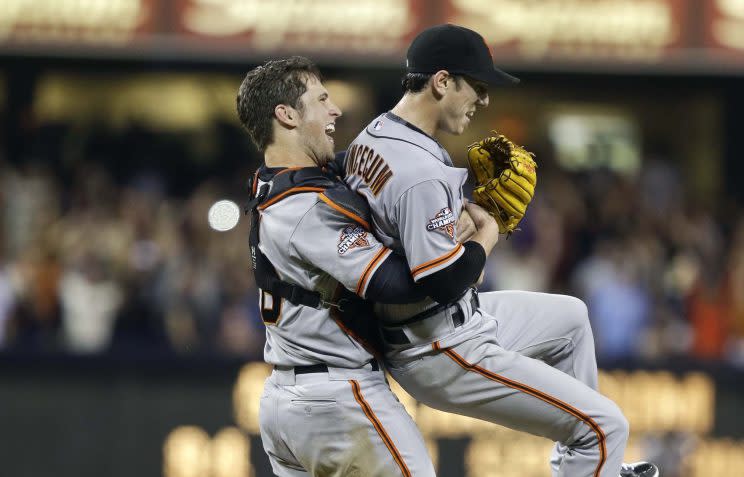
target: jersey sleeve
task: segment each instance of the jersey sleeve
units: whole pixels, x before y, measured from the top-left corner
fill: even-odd
[[[361,218],[337,204],[326,202],[328,198],[323,202],[318,202],[305,214],[292,235],[290,243],[299,258],[330,275],[348,289],[361,297],[365,296],[371,278],[392,251],[382,245],[368,229],[368,224]]]
[[[456,230],[457,212],[452,209],[454,201],[446,184],[439,180],[428,180],[415,185],[404,192],[398,201],[394,210],[399,230],[399,235],[413,278],[417,281],[452,264],[464,253],[464,248],[456,239]]]

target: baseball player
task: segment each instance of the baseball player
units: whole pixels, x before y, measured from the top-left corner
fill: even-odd
[[[281,477],[316,476],[435,476],[434,470],[421,435],[409,415],[391,392],[365,337],[363,316],[347,321],[337,312],[348,303],[341,290],[378,302],[397,303],[426,296],[410,277],[405,259],[381,244],[370,231],[368,205],[359,195],[350,191],[343,181],[323,168],[333,157],[333,135],[336,119],[342,115],[323,87],[318,69],[304,57],[271,61],[248,72],[236,96],[239,118],[266,160],[251,180],[251,225],[250,245],[256,281],[260,289],[260,311],[266,326],[265,361],[274,366],[260,401],[260,428],[263,444],[275,474]],[[490,219],[486,211],[471,206],[476,225]]]
[[[557,442],[550,464],[553,476],[574,477],[658,476],[658,469],[650,463],[621,464],[628,435],[628,423],[617,406],[597,391],[597,367],[587,309],[581,300],[569,296],[513,291],[478,293],[471,286],[480,276],[492,243],[478,242],[458,234],[457,218],[464,205],[462,190],[468,170],[454,167],[447,151],[431,136],[438,132],[461,135],[478,109],[488,106],[488,85],[516,83],[517,79],[495,68],[487,45],[478,33],[455,25],[441,25],[423,31],[413,41],[407,53],[407,75],[403,81],[404,96],[392,110],[374,119],[348,147],[343,165],[348,185],[367,199],[371,209],[373,230],[383,245],[406,257],[411,275],[429,298],[410,304],[377,304],[374,309],[384,324],[382,331],[386,346],[386,360],[393,377],[417,400],[437,409],[478,418],[552,439]],[[475,172],[480,186],[473,191],[477,203],[494,203],[493,220],[476,224],[480,234],[514,231],[532,197],[536,180],[535,164],[530,155],[501,137],[484,140],[470,149],[470,161],[496,157],[500,145],[509,167],[499,172],[494,162]]]

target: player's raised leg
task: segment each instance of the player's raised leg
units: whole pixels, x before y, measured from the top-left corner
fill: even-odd
[[[568,449],[553,474],[559,477],[618,477],[628,434],[628,423],[617,406],[610,400],[574,378],[538,360],[504,349],[495,342],[493,336],[482,335],[449,349],[442,349],[400,368],[391,368],[393,375],[414,398],[434,408],[485,420],[519,430],[546,437],[564,444]]]
[[[498,291],[494,292],[479,293],[480,308],[497,321],[496,341],[504,348],[542,361],[574,377],[593,389],[598,390],[598,377],[594,342],[586,305],[580,299],[566,295],[518,291]],[[556,475],[568,448],[557,441],[549,461],[554,475]]]
[[[519,291],[498,291],[479,293],[480,309],[498,322],[496,340],[504,348],[542,361],[574,377],[593,389],[597,390],[597,367],[593,336],[586,306],[582,300],[566,295]]]

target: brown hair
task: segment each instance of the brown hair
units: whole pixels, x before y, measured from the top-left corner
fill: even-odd
[[[273,126],[274,110],[277,105],[284,104],[302,111],[303,106],[300,99],[307,89],[306,84],[308,77],[314,76],[322,80],[318,67],[309,59],[299,56],[294,56],[289,58],[277,60],[270,60],[248,72],[239,88],[236,100],[238,117],[259,151],[264,151],[273,141]]]

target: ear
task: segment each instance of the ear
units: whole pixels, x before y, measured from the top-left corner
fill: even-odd
[[[286,127],[291,128],[297,127],[299,123],[300,115],[298,111],[290,106],[282,104],[280,104],[275,107],[274,111],[274,115],[280,124]]]
[[[454,78],[450,75],[448,71],[444,70],[439,70],[432,76],[431,81],[431,86],[435,96],[440,97],[444,95],[448,88],[452,86],[454,82]]]

